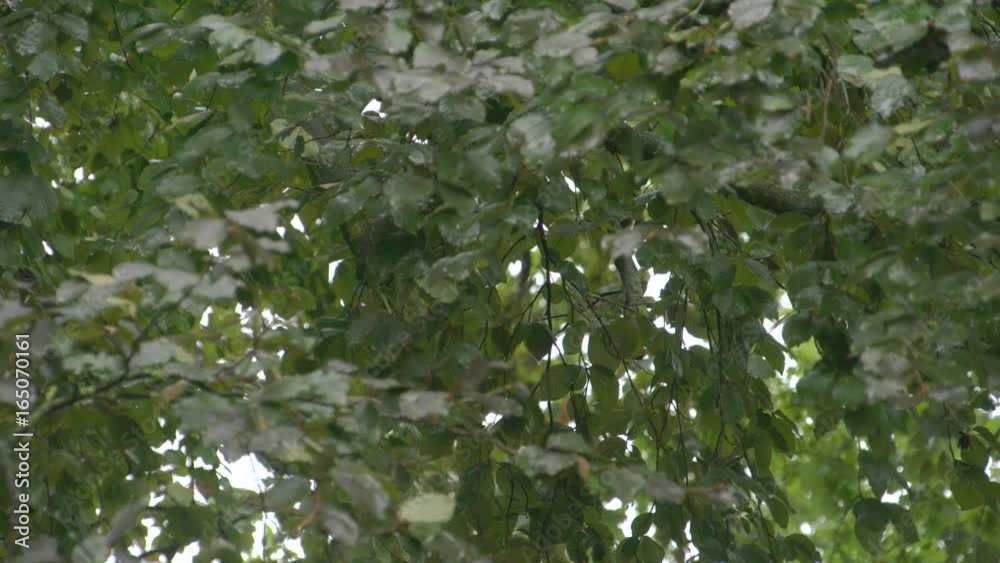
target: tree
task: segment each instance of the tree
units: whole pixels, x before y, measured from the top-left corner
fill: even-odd
[[[14,545],[19,514],[4,510],[4,561],[165,561],[197,544],[197,561],[293,560],[320,561],[993,561],[1000,548],[997,403],[1000,373],[1000,161],[996,3],[980,1],[652,0],[565,1],[367,0],[9,0],[0,10],[0,238],[0,320],[10,377],[3,379],[4,435],[22,431],[14,411],[30,413],[30,484],[15,484],[17,442],[3,441],[4,506],[30,494],[30,550]],[[224,466],[250,453],[267,472],[261,493],[235,488],[223,476]],[[30,381],[30,402],[19,404],[18,379]],[[255,540],[253,529],[266,516],[268,532]],[[26,375],[17,359],[30,341]]]

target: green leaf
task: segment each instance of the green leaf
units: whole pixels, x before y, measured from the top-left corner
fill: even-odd
[[[400,511],[400,517],[410,523],[425,524],[432,524],[445,523],[452,519],[455,509],[455,499],[449,495],[433,493],[427,493],[418,495],[407,500],[402,505]]]
[[[56,190],[46,185],[40,178],[33,176],[16,175],[0,177],[0,193],[4,193],[4,197],[0,199],[0,222],[19,223],[24,216],[34,219],[41,219],[53,212],[57,204]]]
[[[874,61],[869,57],[863,55],[851,54],[843,54],[837,60],[837,69],[841,76],[846,80],[857,86],[861,86],[865,83],[864,76],[874,70]]]
[[[194,497],[194,493],[193,489],[184,486],[178,483],[171,483],[166,486],[165,493],[167,499],[173,504],[181,506],[189,506],[192,504]]]
[[[968,447],[961,451],[962,462],[963,461],[973,467],[985,470],[990,458],[989,451],[980,439],[976,437],[970,437]]]
[[[857,131],[848,141],[843,153],[844,158],[862,163],[871,162],[879,157],[888,145],[893,133],[892,128],[876,125],[869,125]]]
[[[345,10],[351,11],[352,10],[360,10],[380,7],[384,0],[343,0],[341,3],[341,7]]]
[[[556,400],[564,398],[571,390],[580,388],[582,370],[579,366],[560,364],[555,364],[550,367],[542,376],[537,386],[536,398],[541,401]]]
[[[322,20],[316,20],[311,22],[304,27],[303,32],[308,35],[315,35],[322,34],[340,27],[343,22],[345,17],[344,14],[337,14],[329,18]]]
[[[660,563],[664,560],[666,553],[662,546],[653,539],[649,537],[641,537],[636,552],[636,558],[643,563]]]
[[[637,554],[640,538],[634,537],[630,537],[621,542],[618,547],[618,561],[622,562],[629,561],[635,561],[637,558]]]
[[[283,209],[296,206],[295,200],[286,200],[275,203],[270,203],[248,209],[226,211],[225,216],[235,223],[249,229],[259,232],[270,233],[275,231],[279,225],[280,217],[277,213]]]
[[[784,95],[777,94],[779,95],[766,95],[762,97],[761,105],[764,110],[770,112],[780,112],[789,110],[794,108],[796,105],[794,98]]]
[[[732,386],[728,385],[723,385],[720,400],[720,410],[724,420],[734,423],[739,421],[746,415],[746,409],[743,399],[739,390]]]
[[[785,541],[792,546],[794,550],[798,555],[797,560],[809,563],[821,561],[821,557],[812,540],[802,534],[791,534],[785,538]]]
[[[534,47],[535,54],[546,57],[565,57],[570,55],[574,50],[588,46],[591,42],[591,37],[582,31],[571,29],[565,32],[551,35],[545,37],[541,37]]]
[[[577,459],[576,455],[549,450],[534,446],[527,446],[521,448],[517,453],[515,460],[517,465],[529,476],[543,475],[554,475],[575,464]]]
[[[588,331],[587,325],[582,322],[577,322],[569,326],[565,331],[562,346],[564,354],[568,355],[579,354],[582,350],[582,342]]]
[[[366,472],[343,469],[339,469],[332,472],[333,481],[345,491],[356,504],[364,509],[367,513],[376,518],[383,518],[390,502],[389,496],[382,484],[374,477]]]
[[[775,369],[763,358],[754,354],[748,360],[748,370],[751,376],[756,378],[763,379],[771,378],[775,376]]]
[[[584,439],[580,434],[573,432],[563,432],[565,433],[554,434],[550,436],[546,444],[546,448],[571,453],[575,453],[583,455],[594,455],[593,448]]]
[[[919,535],[913,517],[908,509],[898,504],[888,503],[886,505],[890,513],[891,520],[894,527],[906,543],[914,543],[919,541]]]
[[[400,396],[399,401],[400,411],[403,417],[415,420],[424,419],[430,417],[445,416],[448,412],[448,393],[441,392],[419,391],[407,391]]]
[[[320,524],[325,531],[335,540],[349,546],[355,545],[359,539],[360,531],[359,526],[351,516],[341,511],[330,508],[324,508],[321,513],[320,518]]]
[[[555,153],[555,141],[551,133],[550,125],[544,117],[534,114],[529,114],[514,121],[511,126],[511,134],[520,148],[528,162],[536,164],[543,163]]]
[[[648,532],[653,522],[653,513],[645,513],[637,516],[633,520],[631,526],[631,532],[633,537],[643,536]]]
[[[602,404],[610,405],[617,403],[619,396],[619,385],[612,368],[608,368],[596,363],[590,367],[590,382],[593,387],[595,396]],[[591,355],[591,361],[594,361]]]
[[[870,553],[874,554],[881,551],[881,542],[884,531],[891,518],[890,512],[883,503],[872,499],[862,499],[855,504],[853,510],[855,518],[855,534],[862,546]]]
[[[541,360],[548,356],[552,348],[554,341],[547,327],[540,323],[531,323],[526,326],[523,337],[528,350],[536,359]]]
[[[180,427],[186,432],[200,432],[206,441],[217,444],[226,442],[240,435],[246,428],[247,422],[241,409],[227,400],[217,396],[202,393],[176,401],[174,409],[182,421]]]
[[[680,166],[672,166],[661,175],[651,180],[658,188],[664,200],[669,204],[685,203],[693,197],[696,187],[685,171]]]
[[[59,71],[61,64],[59,56],[55,53],[51,51],[44,51],[34,57],[28,67],[29,74],[43,81],[48,81]]]
[[[782,527],[787,527],[789,519],[789,507],[779,498],[773,496],[768,499],[767,504],[768,507],[777,524]]]
[[[1000,61],[993,50],[979,50],[968,53],[964,53],[958,60],[957,66],[959,78],[964,81],[990,81],[995,80],[1000,73]]]
[[[421,220],[420,215],[421,207],[434,192],[434,184],[430,180],[415,176],[406,177],[394,176],[383,186],[383,193],[389,201],[393,221],[401,228],[410,232],[416,232],[420,226]]]
[[[667,502],[675,504],[679,504],[685,499],[685,491],[681,486],[674,482],[670,481],[660,474],[651,474],[647,476],[647,491],[657,502]]]
[[[144,499],[134,499],[117,511],[111,522],[106,538],[108,544],[113,545],[125,534],[139,523],[140,516],[147,508],[147,501]]]
[[[786,345],[790,347],[796,347],[812,338],[813,328],[811,318],[807,315],[798,313],[794,313],[786,319],[781,328],[782,333],[782,337]]]
[[[624,52],[614,56],[606,63],[608,72],[612,79],[621,84],[626,82],[636,77],[642,72],[640,59],[638,54],[633,52]]]
[[[405,52],[408,48],[413,39],[413,35],[408,28],[404,19],[400,18],[391,18],[387,23],[382,36],[382,46],[388,53],[397,54]]]
[[[974,467],[957,461],[955,475],[950,485],[950,489],[955,501],[962,510],[970,510],[982,506],[995,497],[989,479],[983,471]]]
[[[73,550],[71,559],[72,563],[99,563],[106,560],[109,554],[110,548],[106,538],[102,535],[91,535],[86,538],[77,545]]]
[[[607,330],[600,329],[591,333],[588,343],[587,357],[592,364],[602,367],[613,373],[621,362],[620,356],[618,355],[614,346],[612,338]]]
[[[735,29],[743,29],[754,25],[766,19],[771,12],[774,4],[774,0],[737,0],[729,6],[729,13]]]
[[[855,407],[859,406],[865,402],[867,397],[866,385],[863,379],[854,375],[849,375],[837,379],[834,385],[832,394],[833,400],[837,403],[849,408]]]
[[[51,14],[51,19],[63,32],[80,41],[87,41],[89,36],[89,24],[87,20],[77,15],[66,12]]]
[[[25,56],[42,52],[45,47],[56,38],[56,30],[42,19],[32,18],[28,24],[24,27],[22,32],[12,44],[16,52]]]
[[[908,81],[899,74],[891,74],[878,79],[869,85],[872,91],[871,100],[872,106],[880,116],[887,119],[898,109],[902,107],[905,101],[914,94],[913,90]]]
[[[636,356],[640,350],[640,330],[635,320],[624,318],[614,319],[608,326],[606,334],[608,337],[612,352],[616,357],[627,360]]]
[[[30,308],[25,306],[14,300],[0,300],[0,325],[4,325],[11,321],[25,316],[34,311]]]
[[[424,275],[416,280],[418,285],[434,298],[445,303],[453,303],[460,295],[457,282],[464,280],[472,274],[477,255],[471,251],[439,259]]]
[[[709,276],[716,291],[721,291],[732,286],[735,278],[736,270],[734,262],[730,259],[724,256],[715,256],[706,264],[706,272]]]

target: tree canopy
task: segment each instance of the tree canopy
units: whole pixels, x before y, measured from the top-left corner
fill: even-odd
[[[3,561],[167,561],[196,551],[195,561],[480,562],[840,561],[987,562],[1000,553],[1000,417],[1000,81],[1000,10],[982,0],[488,0],[8,0],[0,5],[0,344],[10,375],[2,380],[4,506],[16,506],[14,441],[16,334],[30,334],[31,548],[14,545],[16,517],[5,509]],[[234,487],[225,468],[250,454],[264,479],[260,491]]]

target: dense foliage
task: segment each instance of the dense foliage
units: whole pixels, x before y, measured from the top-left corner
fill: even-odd
[[[14,547],[10,510],[5,509],[3,561],[168,561],[197,542],[198,560],[402,561],[994,561],[1000,549],[997,400],[1000,387],[1000,82],[1000,15],[994,2],[967,0],[606,0],[7,0],[0,4],[0,351],[13,359],[15,332],[32,335],[32,549]],[[7,377],[2,382],[4,507],[13,506],[15,387]],[[224,468],[249,453],[266,476],[262,492],[234,488]],[[266,515],[267,534],[252,533]]]

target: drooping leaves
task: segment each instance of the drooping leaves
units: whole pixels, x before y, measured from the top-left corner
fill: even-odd
[[[531,2],[256,1],[56,2],[25,0],[0,7],[0,320],[11,376],[0,384],[6,412],[30,411],[32,550],[0,546],[3,561],[173,558],[196,550],[204,561],[664,561],[698,555],[703,560],[993,560],[997,551],[997,397],[998,333],[997,9],[985,2],[821,2],[810,0]],[[17,385],[17,334],[30,335],[30,396]]]

